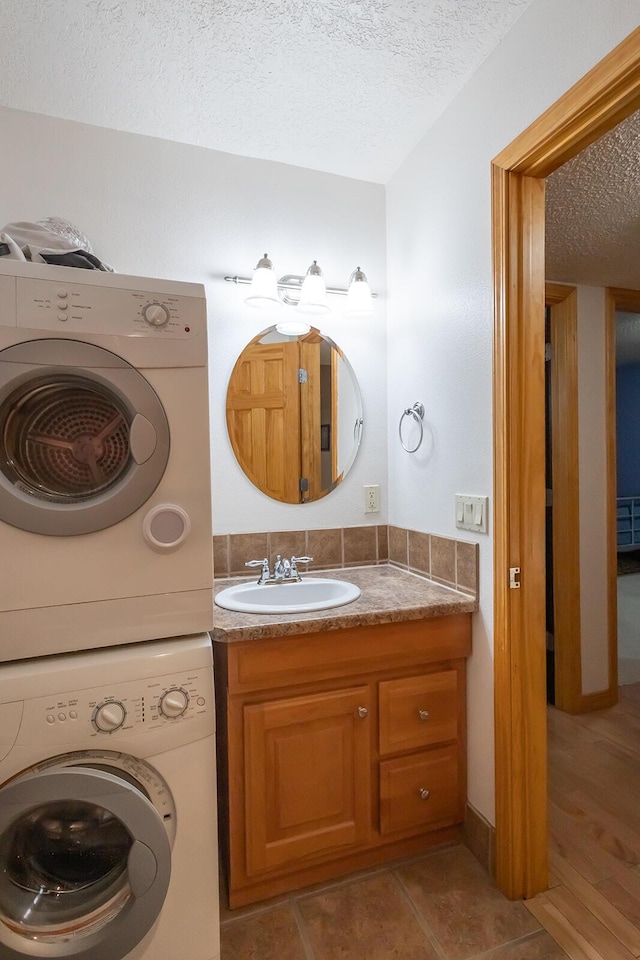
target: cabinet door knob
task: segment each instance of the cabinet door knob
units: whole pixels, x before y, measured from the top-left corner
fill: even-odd
[[[358,715],[359,718],[363,719],[367,717],[368,715],[368,710],[366,707],[360,706],[357,711]]]
[[[424,788],[420,788],[418,792],[420,800],[427,800],[430,796],[430,792],[428,789]]]
[[[420,721],[426,721],[429,717],[429,712],[425,710],[418,710],[418,716]]]

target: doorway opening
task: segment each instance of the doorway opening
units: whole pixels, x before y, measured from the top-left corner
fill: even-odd
[[[494,502],[494,576],[496,764],[496,873],[499,887],[510,897],[531,897],[547,887],[546,652],[545,607],[544,340],[545,278],[544,249],[544,178],[640,107],[640,32],[638,28],[496,158],[492,166],[494,292],[495,306],[494,353]],[[522,590],[509,589],[509,567],[520,566]],[[607,310],[612,311],[614,300],[610,293]]]

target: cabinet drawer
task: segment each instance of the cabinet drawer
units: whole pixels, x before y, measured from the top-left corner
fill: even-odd
[[[463,813],[459,787],[459,770],[457,746],[434,749],[414,756],[380,762],[380,833],[384,835],[411,830],[421,830],[430,825],[437,826],[455,823],[462,819]]]
[[[458,675],[456,670],[448,670],[388,681],[382,681],[379,685],[379,715],[380,719],[379,742],[380,755],[385,755],[419,748],[457,739],[458,733],[457,713]]]

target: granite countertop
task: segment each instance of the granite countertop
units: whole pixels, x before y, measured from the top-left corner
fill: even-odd
[[[214,626],[211,635],[215,641],[231,642],[310,633],[376,624],[416,620],[477,611],[477,600],[471,596],[440,585],[419,576],[389,565],[380,565],[314,572],[309,575],[350,581],[360,587],[362,593],[359,599],[348,604],[322,611],[290,614],[250,614],[234,612],[214,606]],[[257,579],[253,577],[220,580],[215,583],[214,594],[231,585]]]

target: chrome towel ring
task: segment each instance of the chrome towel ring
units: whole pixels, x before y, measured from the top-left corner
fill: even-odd
[[[399,424],[399,436],[402,448],[409,453],[413,453],[417,451],[422,443],[424,435],[424,425],[423,423],[425,411],[423,402],[416,401],[413,406],[405,409],[401,416]],[[418,423],[420,430],[419,438],[417,444],[413,447],[409,447],[405,444],[402,433],[403,422],[406,417],[411,417]]]

